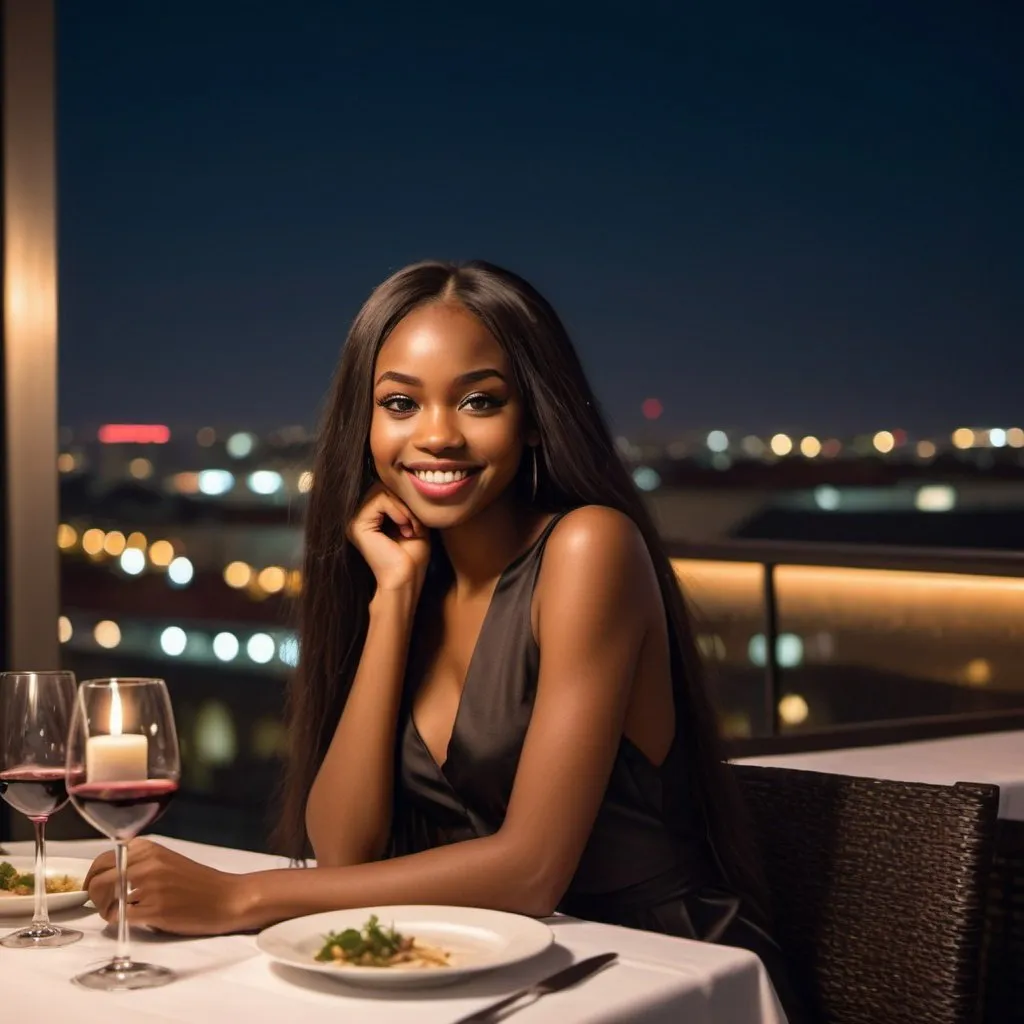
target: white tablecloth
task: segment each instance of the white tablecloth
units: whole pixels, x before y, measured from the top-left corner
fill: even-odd
[[[0,950],[3,981],[0,1015],[4,1021],[52,1020],[77,1024],[111,1024],[115,1021],[264,1024],[370,1022],[377,1024],[448,1024],[577,960],[606,951],[618,951],[620,960],[573,989],[547,996],[511,1016],[512,1024],[607,1024],[611,1022],[711,1024],[785,1024],[785,1018],[761,961],[748,951],[564,918],[551,919],[556,944],[535,960],[461,984],[424,993],[373,994],[312,973],[276,967],[258,951],[251,934],[199,939],[178,939],[133,929],[133,956],[174,968],[181,977],[166,988],[113,994],[85,991],[69,982],[72,975],[110,958],[114,949],[113,929],[107,930],[96,914],[84,909],[54,917],[86,932],[78,944],[55,950]],[[223,870],[242,871],[284,866],[284,862],[266,855],[153,837],[189,856]],[[102,840],[49,843],[51,855],[91,858],[109,847]],[[20,855],[31,852],[25,843],[11,843],[7,850]]]
[[[1024,822],[1024,730],[973,735],[881,746],[839,749],[738,759],[737,763],[744,763],[903,781],[913,781],[946,785],[962,782],[992,783],[1000,787],[1000,818]]]

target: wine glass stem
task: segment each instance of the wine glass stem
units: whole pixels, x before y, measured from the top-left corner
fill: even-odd
[[[127,850],[125,842],[115,842],[115,860],[118,888],[118,919],[115,963],[119,966],[130,964],[129,931],[127,906],[128,901]]]
[[[46,879],[45,818],[33,819],[35,839],[34,896],[34,905],[33,926],[37,928],[49,926],[48,909],[46,895]]]

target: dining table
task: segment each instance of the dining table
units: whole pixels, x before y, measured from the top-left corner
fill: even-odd
[[[109,1024],[116,1020],[158,1024],[240,1021],[251,1024],[300,1020],[307,1024],[371,1021],[376,1024],[455,1024],[463,1017],[538,982],[575,961],[606,952],[617,953],[617,960],[577,985],[524,1003],[510,1015],[500,1017],[516,1024],[611,1024],[618,1021],[634,1024],[787,1024],[763,963],[750,951],[560,916],[544,919],[553,932],[553,944],[533,958],[438,987],[411,989],[357,987],[338,978],[277,963],[259,950],[254,933],[185,939],[134,926],[131,933],[132,957],[170,967],[178,978],[161,988],[110,993],[86,990],[72,983],[72,976],[110,959],[115,950],[115,931],[88,904],[53,916],[83,931],[81,942],[55,949],[0,950],[5,983],[0,1010],[5,1020],[53,1019],[85,1024]],[[266,854],[153,835],[147,837],[212,867],[231,873],[270,869],[307,870]],[[48,855],[90,859],[110,848],[109,842],[91,839],[48,843]],[[30,843],[6,843],[8,855],[30,855]],[[0,929],[20,923],[0,918]]]
[[[736,759],[735,763],[771,766],[899,781],[951,785],[957,782],[989,783],[1000,787],[999,818],[1005,821],[1024,822],[1024,730],[1009,730],[872,746],[846,747],[801,752],[763,755]]]
[[[964,782],[993,784],[999,788],[999,805],[994,858],[988,886],[982,968],[985,993],[984,1021],[994,1024],[1024,1024],[1024,730],[1007,730],[889,744],[754,756],[735,760],[739,763],[899,781],[947,785]]]

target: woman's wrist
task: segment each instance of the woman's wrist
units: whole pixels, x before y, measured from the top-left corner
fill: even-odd
[[[293,868],[282,868],[230,876],[233,882],[228,904],[234,917],[230,931],[256,931],[281,921],[331,908],[321,899],[317,899],[317,889],[307,873],[313,869]]]
[[[395,615],[411,617],[415,610],[419,595],[420,588],[415,583],[409,583],[398,587],[388,588],[378,587],[370,603],[369,607],[371,616],[384,615]]]
[[[228,905],[234,921],[231,931],[251,931],[261,929],[275,922],[272,915],[268,915],[267,893],[273,882],[268,883],[272,876],[270,871],[230,875]]]

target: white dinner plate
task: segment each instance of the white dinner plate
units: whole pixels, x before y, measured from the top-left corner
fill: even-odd
[[[92,861],[87,859],[77,858],[51,857],[47,856],[47,877],[63,876],[67,875],[81,883],[85,878]],[[0,918],[23,917],[31,918],[34,911],[34,896],[16,896],[0,895]],[[50,913],[74,908],[83,905],[88,899],[88,894],[82,889],[73,892],[48,894],[47,906]],[[19,873],[34,872],[34,857],[10,856],[0,854],[0,862],[9,862]]]
[[[542,922],[515,914],[474,908],[416,905],[410,906],[389,906],[327,912],[286,921],[263,930],[257,937],[257,948],[279,963],[327,975],[348,983],[376,987],[421,987],[450,984],[485,971],[490,971],[513,964],[543,952],[554,941],[551,929]],[[325,934],[352,928],[361,930],[371,915],[376,915],[382,925],[451,953],[450,966],[431,969],[399,967],[340,966],[315,960],[315,955],[323,947]]]

